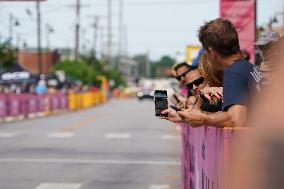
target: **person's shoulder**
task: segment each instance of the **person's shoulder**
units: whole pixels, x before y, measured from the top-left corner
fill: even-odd
[[[225,69],[224,73],[233,73],[241,75],[245,74],[249,74],[254,68],[255,66],[251,63],[245,59],[241,59],[234,62],[234,63],[227,68]]]

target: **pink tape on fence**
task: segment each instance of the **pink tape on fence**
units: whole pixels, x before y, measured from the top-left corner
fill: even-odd
[[[182,128],[182,138],[183,152],[181,156],[182,158],[182,189],[225,189],[226,171],[228,163],[229,151],[230,145],[230,141],[237,136],[239,132],[235,131],[233,133],[231,129],[220,129],[211,127],[207,127],[193,128],[185,124],[181,126]]]

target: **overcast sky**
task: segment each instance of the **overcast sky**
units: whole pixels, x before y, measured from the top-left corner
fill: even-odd
[[[218,17],[219,13],[219,0],[124,0],[124,22],[127,26],[127,48],[129,55],[148,52],[152,58],[156,59],[165,54],[175,56],[178,51],[184,52],[186,45],[191,44],[198,44],[198,40],[196,36],[199,26],[205,21]],[[63,47],[74,48],[75,0],[48,0],[42,4],[42,14],[43,46],[46,46],[46,38],[45,25],[50,24],[55,29],[54,33],[50,35],[50,43],[51,47]],[[9,14],[12,13],[20,22],[20,26],[15,28],[15,37],[18,32],[22,41],[26,41],[28,46],[32,47],[36,46],[35,4],[30,2],[26,3],[12,2],[0,2],[0,31],[2,39],[8,36]],[[101,16],[100,23],[100,39],[98,47],[102,47],[107,39],[107,22],[106,18],[107,14],[107,0],[81,0],[82,5],[81,20],[81,45],[85,44],[86,48],[92,48],[92,43],[94,31],[92,25],[95,15]],[[258,4],[257,8],[258,12],[257,17],[259,25],[267,23],[270,17],[274,16],[276,12],[283,12],[283,0],[258,0]],[[118,4],[119,0],[113,0],[113,34],[114,50],[117,50],[118,40]],[[27,9],[31,10],[33,16],[29,16],[26,12]],[[282,22],[282,17],[278,15],[278,19]]]

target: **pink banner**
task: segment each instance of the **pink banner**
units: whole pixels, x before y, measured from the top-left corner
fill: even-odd
[[[21,101],[21,96],[16,94],[9,94],[8,97],[9,114],[9,116],[16,116],[20,115],[21,111],[20,107]]]
[[[63,93],[59,93],[59,109],[64,110],[64,109],[68,109],[68,101],[67,94]]]
[[[0,94],[0,118],[2,118],[6,117],[8,112],[6,111],[8,111],[7,100],[7,96],[4,94]]]
[[[37,96],[34,94],[27,94],[27,99],[28,97],[27,102],[27,112],[30,113],[36,113],[37,111]]]
[[[237,29],[239,36],[240,43],[241,49],[245,49],[249,52],[251,57],[250,61],[254,63],[255,59],[254,55],[255,53],[254,46],[255,38],[256,14],[256,1],[254,0],[220,0],[220,16],[228,19],[234,24]]]
[[[230,148],[228,141],[233,140],[234,137],[238,135],[239,131],[234,131],[233,133],[231,129],[219,129],[211,127],[207,127],[193,128],[187,125],[182,125],[182,143],[183,147],[182,162],[182,185],[183,189],[226,189],[226,185],[225,181],[226,174],[225,174],[227,167],[229,155],[228,152]]]
[[[37,103],[38,101],[37,108],[37,112],[44,112],[45,110],[45,95],[37,95]]]
[[[60,109],[59,108],[59,96],[56,92],[56,94],[49,94],[50,100],[50,107],[52,111]]]

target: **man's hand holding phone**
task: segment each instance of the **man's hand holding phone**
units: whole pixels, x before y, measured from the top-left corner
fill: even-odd
[[[159,118],[161,119],[170,121],[174,123],[184,123],[184,121],[182,117],[177,113],[183,110],[174,106],[169,106],[172,107],[168,109],[163,111],[161,114],[167,115],[169,116],[161,117]]]

